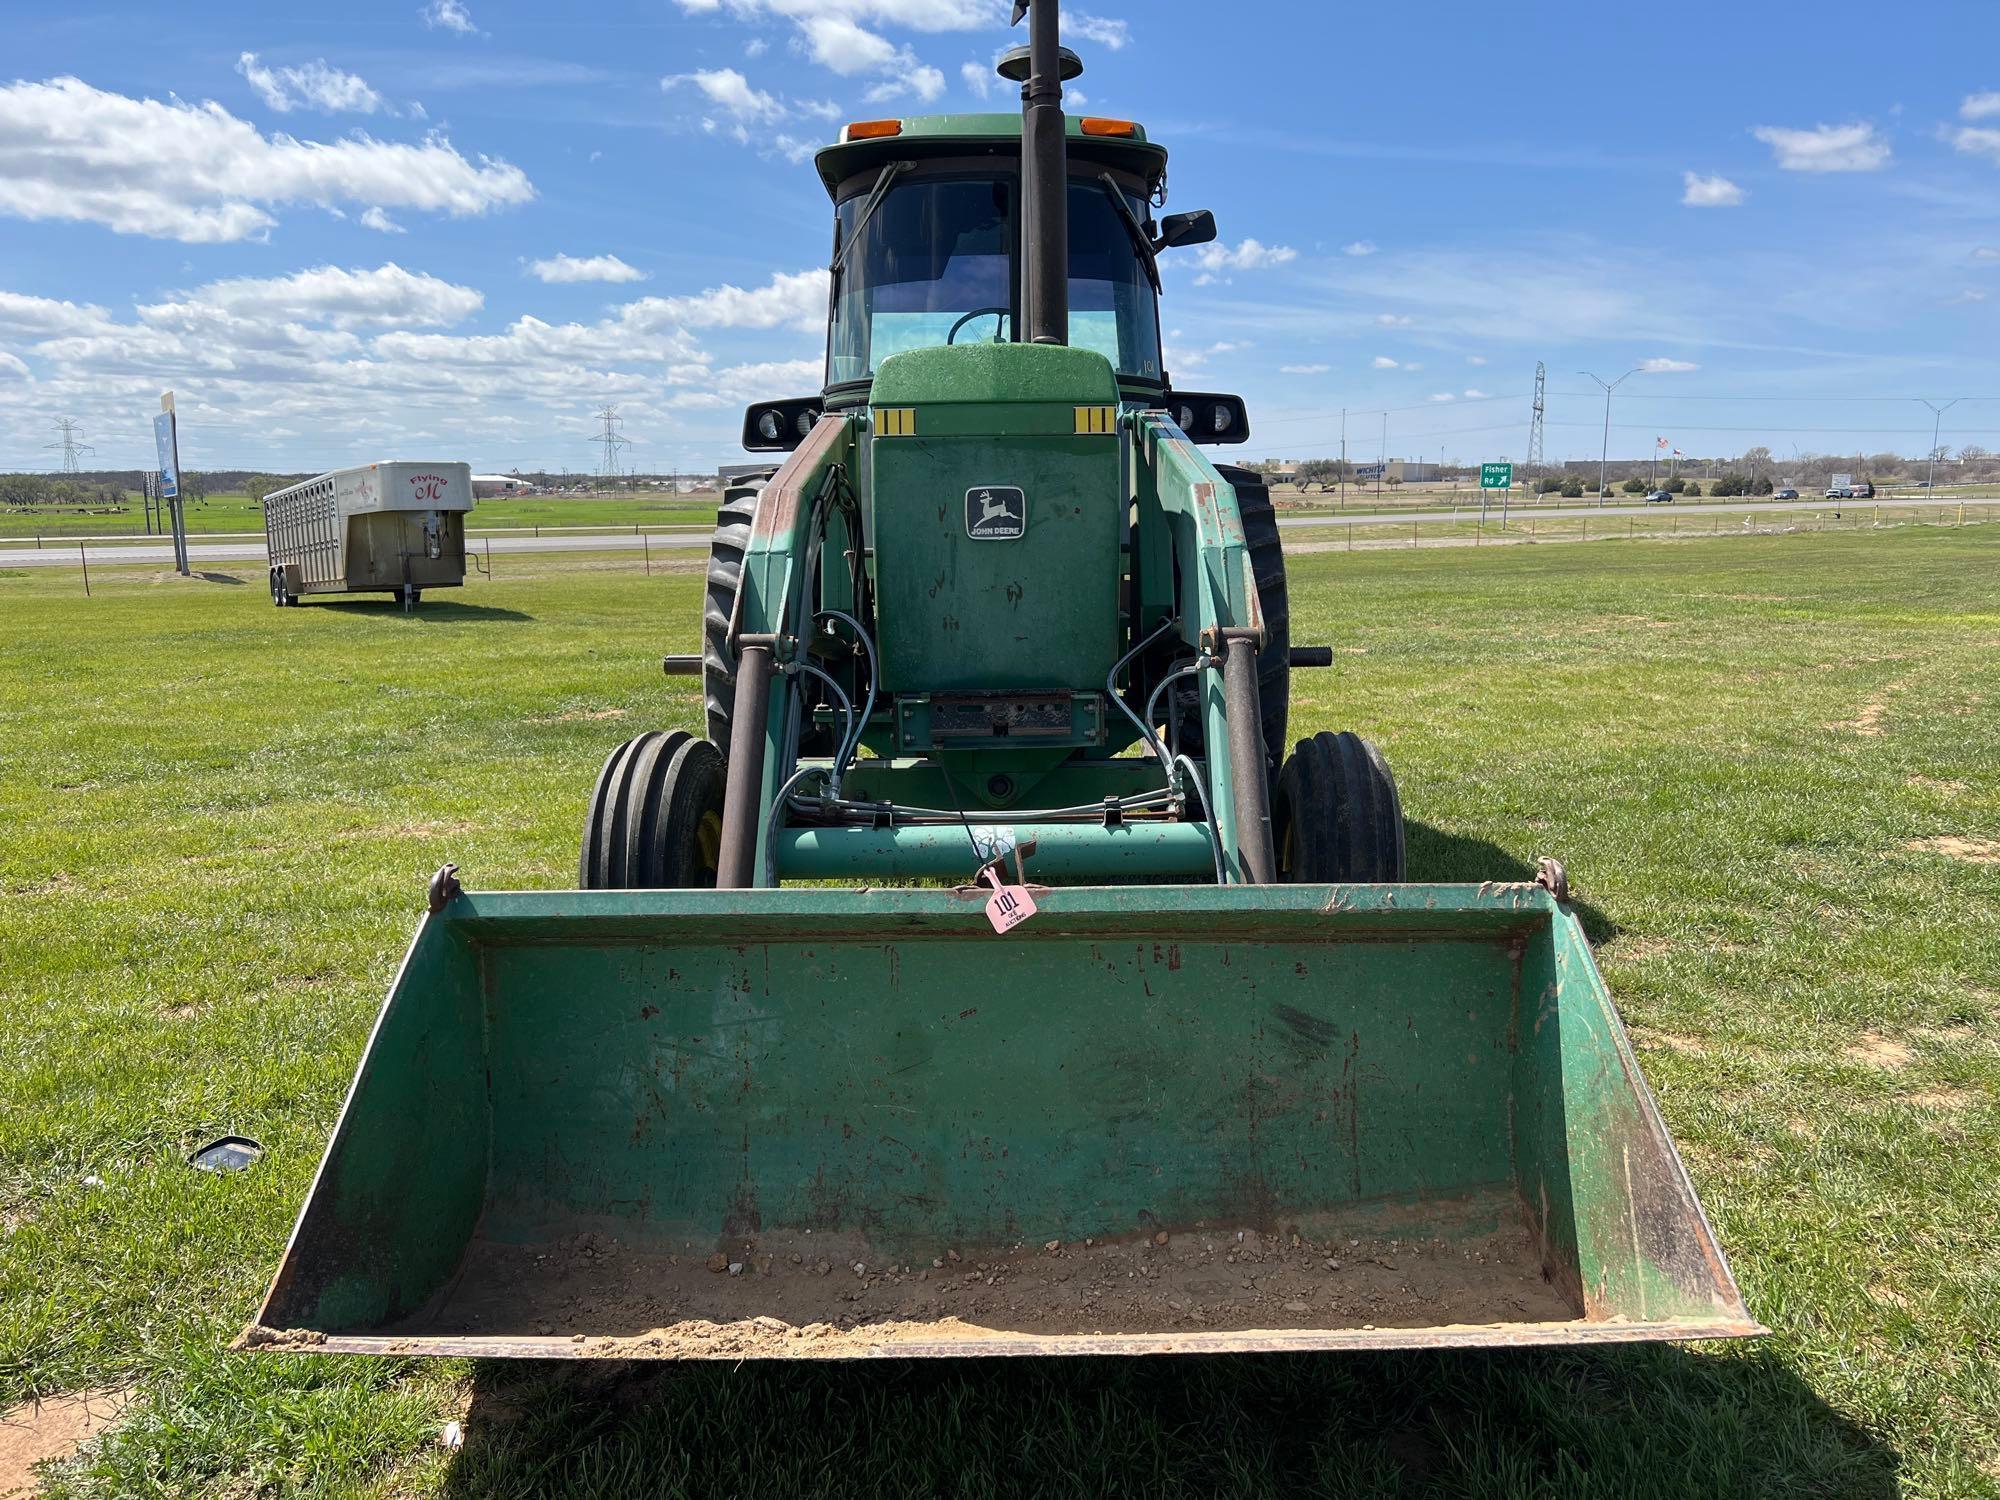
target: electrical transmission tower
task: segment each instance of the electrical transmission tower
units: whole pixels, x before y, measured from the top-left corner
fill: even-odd
[[[1529,478],[1536,477],[1544,462],[1545,393],[1546,377],[1545,364],[1538,361],[1535,377],[1531,425],[1524,474]]]
[[[591,438],[594,443],[601,445],[600,476],[608,485],[614,485],[620,473],[620,449],[630,445],[631,440],[618,431],[623,422],[615,407],[607,405],[595,414],[601,424],[601,430]]]
[[[73,476],[80,471],[79,457],[83,455],[94,455],[95,448],[80,441],[83,431],[79,423],[70,418],[60,418],[54,424],[61,437],[59,441],[45,446],[51,449],[60,449],[62,454],[60,473]]]

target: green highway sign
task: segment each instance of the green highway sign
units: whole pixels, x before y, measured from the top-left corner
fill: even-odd
[[[1511,463],[1485,463],[1481,465],[1480,487],[1487,489],[1495,488],[1506,489],[1511,488],[1513,467]]]

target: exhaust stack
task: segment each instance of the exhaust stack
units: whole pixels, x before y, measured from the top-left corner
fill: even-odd
[[[1068,341],[1066,124],[1062,108],[1062,82],[1080,75],[1083,66],[1075,54],[1061,47],[1058,0],[1015,0],[1012,23],[1029,18],[1029,46],[1012,50],[999,64],[1001,76],[1023,83],[1022,210],[1024,342],[1066,345]]]

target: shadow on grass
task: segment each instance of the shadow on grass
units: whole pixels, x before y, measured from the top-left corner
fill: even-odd
[[[212,583],[240,586],[246,582],[243,578],[233,575],[217,572],[201,571],[193,575],[202,580]]]
[[[1536,865],[1491,842],[1456,834],[1413,819],[1406,819],[1407,875],[1412,882],[1531,882],[1537,877]],[[1600,945],[1617,936],[1622,929],[1599,909],[1587,901],[1574,897],[1571,903],[1592,945]],[[1561,851],[1550,850],[1549,854],[1561,859]]]
[[[1602,1350],[885,1362],[842,1365],[479,1364],[464,1439],[443,1491],[449,1496],[550,1495],[1328,1495],[1665,1496],[1780,1493],[1883,1497],[1897,1493],[1898,1455],[1831,1409],[1769,1351],[1704,1353],[1666,1345]]]
[[[417,623],[479,622],[484,621],[527,622],[535,620],[537,616],[510,608],[432,599],[426,597],[406,617]],[[314,601],[305,607],[330,609],[346,614],[405,616],[401,599],[377,599],[342,597],[337,603]]]

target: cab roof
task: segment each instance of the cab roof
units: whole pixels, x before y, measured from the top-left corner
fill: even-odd
[[[888,161],[989,156],[1019,160],[1022,117],[1017,113],[975,113],[908,117],[897,120],[898,133],[868,138],[842,141],[819,149],[814,163],[830,196],[837,196],[842,183],[859,174],[877,170]],[[1142,126],[1132,125],[1130,135],[1085,134],[1082,115],[1066,115],[1067,153],[1073,158],[1133,173],[1152,187],[1164,173],[1168,156],[1164,147],[1148,141]]]

